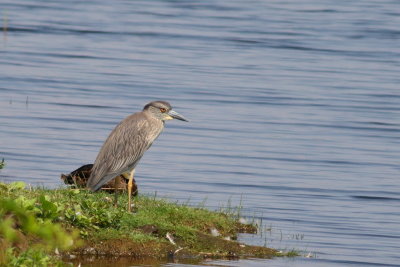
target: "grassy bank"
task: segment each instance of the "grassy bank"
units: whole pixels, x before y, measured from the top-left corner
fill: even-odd
[[[103,192],[95,193],[77,189],[61,189],[55,190],[26,188],[25,184],[18,182],[10,184],[0,184],[0,252],[0,265],[19,266],[27,262],[26,266],[47,266],[62,265],[61,258],[66,262],[80,259],[82,255],[97,257],[106,257],[155,258],[160,260],[189,258],[201,260],[208,257],[217,258],[264,257],[283,256],[273,249],[245,245],[234,241],[240,231],[255,231],[253,226],[239,224],[236,216],[224,213],[214,212],[201,208],[190,207],[186,205],[146,196],[139,196],[136,200],[137,213],[126,212],[126,195],[119,196],[118,208],[114,206],[112,195]],[[29,265],[32,261],[37,265]]]

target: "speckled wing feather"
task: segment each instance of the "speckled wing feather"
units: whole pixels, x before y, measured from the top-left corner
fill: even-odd
[[[159,135],[163,129],[163,122],[152,118],[143,112],[139,112],[129,116],[116,126],[103,145],[96,159],[87,185],[92,191],[96,191],[100,189],[102,185],[106,183],[115,177],[130,170],[134,169],[137,164],[145,152]]]

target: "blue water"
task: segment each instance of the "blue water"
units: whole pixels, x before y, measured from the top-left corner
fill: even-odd
[[[229,205],[243,205],[243,214],[262,223],[265,233],[256,236],[242,235],[243,242],[286,250],[295,249],[301,251],[302,256],[294,259],[213,261],[206,264],[221,266],[398,266],[400,262],[400,87],[400,2],[387,0],[345,1],[256,1],[38,1],[2,0],[0,7],[2,29],[0,41],[0,159],[5,158],[7,165],[0,173],[2,181],[20,180],[49,187],[60,187],[60,176],[94,160],[104,140],[115,125],[128,114],[141,110],[144,104],[155,99],[169,100],[177,111],[190,119],[190,123],[169,121],[165,130],[137,167],[137,180],[140,192],[186,201],[196,205],[205,201],[207,207],[214,209]],[[178,262],[166,266],[181,266]]]

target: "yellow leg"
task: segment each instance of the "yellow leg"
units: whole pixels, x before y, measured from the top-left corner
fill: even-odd
[[[118,205],[118,196],[119,192],[118,192],[119,190],[118,185],[119,185],[121,181],[121,177],[119,176],[117,176],[114,181],[115,181],[114,184],[114,206],[117,207]]]
[[[132,191],[133,179],[135,171],[134,168],[130,173],[129,177],[128,186],[128,212],[131,212],[131,195]]]
[[[118,207],[118,191],[119,190],[115,189],[114,194],[114,207]]]

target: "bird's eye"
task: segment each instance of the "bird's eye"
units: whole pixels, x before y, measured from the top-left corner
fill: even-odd
[[[163,113],[167,112],[166,111],[166,109],[164,108],[160,108],[160,111]]]

